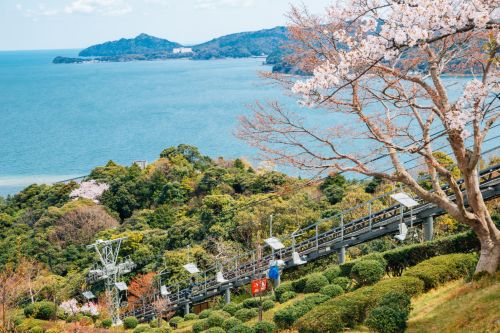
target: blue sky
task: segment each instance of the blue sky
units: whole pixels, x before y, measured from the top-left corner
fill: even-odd
[[[286,24],[286,13],[290,7],[290,3],[304,3],[312,12],[319,13],[334,0],[163,0],[0,0],[0,50],[24,50],[47,49],[82,48],[93,44],[125,37],[133,37],[141,33],[145,33],[187,44],[205,41],[215,37],[235,32],[256,30]]]

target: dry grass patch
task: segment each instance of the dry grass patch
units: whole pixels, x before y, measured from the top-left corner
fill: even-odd
[[[447,284],[440,288],[431,291],[415,299],[412,303],[413,309],[411,313],[407,332],[412,333],[422,333],[441,332],[445,333],[496,332],[500,332],[500,290],[499,275],[495,278],[485,279],[479,282],[467,283],[463,281],[457,281]]]

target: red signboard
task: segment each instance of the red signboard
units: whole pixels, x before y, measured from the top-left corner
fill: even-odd
[[[267,278],[263,278],[261,279],[253,280],[251,286],[252,295],[254,296],[259,293],[264,292],[267,290],[267,285],[268,281]]]

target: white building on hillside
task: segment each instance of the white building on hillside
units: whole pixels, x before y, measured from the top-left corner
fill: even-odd
[[[173,51],[174,54],[190,53],[194,52],[192,50],[192,48],[188,48],[182,47],[180,48],[174,48]]]

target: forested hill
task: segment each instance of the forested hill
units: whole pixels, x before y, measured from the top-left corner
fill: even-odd
[[[182,145],[163,150],[159,159],[143,170],[136,166],[121,166],[112,162],[94,169],[83,184],[32,185],[12,197],[0,200],[0,272],[8,264],[26,258],[34,259],[44,265],[57,282],[65,286],[63,299],[77,295],[85,281],[86,272],[92,267],[93,254],[84,247],[98,239],[128,237],[122,248],[123,258],[128,256],[139,265],[132,275],[157,271],[166,267],[171,271],[170,280],[187,278],[181,266],[188,260],[186,246],[191,245],[190,252],[202,270],[214,263],[216,256],[229,258],[237,253],[254,248],[259,236],[268,234],[269,215],[274,214],[273,230],[275,234],[287,234],[316,220],[370,199],[373,191],[384,187],[375,182],[365,189],[366,183],[350,182],[338,176],[328,178],[324,183],[303,187],[306,181],[277,172],[255,167],[240,159],[233,160],[215,159],[204,156],[194,147]]]
[[[116,41],[112,41],[88,47],[80,52],[78,56],[85,57],[107,57],[125,55],[133,55],[157,53],[163,53],[172,52],[174,48],[182,47],[179,43],[169,41],[169,40],[159,38],[145,34],[141,34],[136,37],[131,39],[127,39],[123,38]]]
[[[264,56],[279,53],[283,45],[288,41],[287,28],[283,27],[275,27],[275,28],[249,32],[238,33],[220,37],[198,45],[190,46],[180,52],[174,52],[175,48],[186,47],[178,43],[145,34],[129,39],[122,39],[91,46],[81,51],[78,58],[56,57],[53,63],[79,63],[100,61],[105,62],[118,62],[138,60],[154,60],[180,58],[203,60],[222,58],[243,58],[257,56]]]
[[[276,28],[250,32],[245,32],[233,34],[217,38],[202,44],[197,45],[192,47],[195,52],[194,58],[199,59],[205,59],[227,57],[240,58],[254,56],[266,56],[279,50],[288,40],[288,30],[284,27],[274,27]]]

